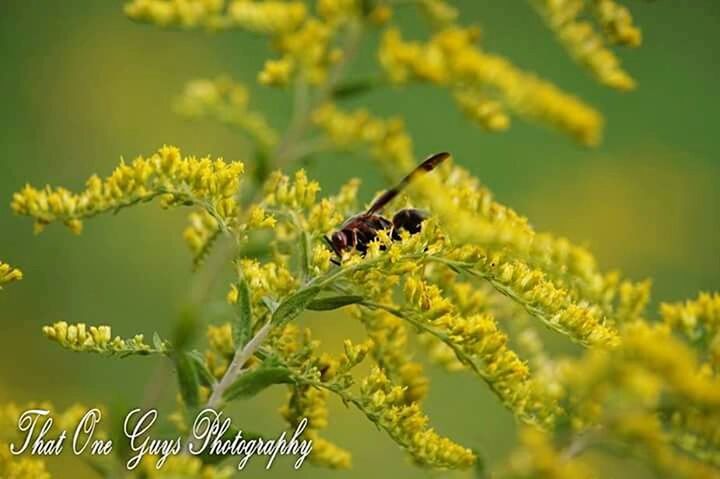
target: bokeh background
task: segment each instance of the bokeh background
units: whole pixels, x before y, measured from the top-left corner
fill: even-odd
[[[244,142],[237,133],[211,122],[185,122],[172,112],[171,103],[187,80],[227,73],[251,86],[268,51],[264,39],[247,34],[164,31],[132,23],[122,15],[121,2],[1,0],[0,9],[0,205],[0,259],[22,268],[27,278],[0,294],[0,401],[48,399],[62,407],[78,401],[88,404],[104,403],[119,410],[140,404],[148,381],[163,375],[171,379],[160,383],[159,405],[169,413],[176,393],[169,367],[159,358],[107,359],[65,352],[42,337],[39,327],[58,320],[112,324],[117,335],[158,332],[166,337],[187,299],[192,276],[189,256],[181,237],[185,213],[146,206],[88,222],[83,236],[75,237],[62,227],[51,227],[41,236],[33,236],[29,220],[12,216],[9,206],[11,195],[27,182],[37,185],[49,183],[79,188],[91,173],[108,174],[121,156],[148,154],[164,143],[180,145],[185,152],[243,159]],[[580,95],[606,115],[605,142],[596,150],[581,149],[562,135],[516,120],[508,133],[492,135],[468,123],[440,90],[427,87],[376,91],[361,100],[377,114],[403,114],[420,155],[446,149],[494,190],[499,199],[529,217],[536,229],[549,230],[590,246],[604,268],[619,268],[634,279],[654,278],[653,310],[661,300],[678,300],[720,286],[720,165],[717,142],[720,72],[716,54],[720,43],[720,4],[712,0],[632,2],[633,13],[644,34],[644,47],[623,54],[623,61],[640,82],[638,91],[624,95],[598,86],[564,54],[526,2],[458,1],[465,22],[479,22],[486,47]],[[479,381],[429,368],[433,386],[426,407],[439,431],[482,451],[491,463],[504,455],[514,440],[514,423]],[[414,470],[395,446],[354,411],[333,402],[329,437],[354,452],[354,470],[338,473],[305,467],[296,477],[424,477],[430,474]],[[362,193],[366,199],[383,184],[369,162],[337,156],[321,157],[309,170],[330,192],[353,175],[364,178]],[[270,391],[234,410],[238,426],[278,432],[283,424],[274,412],[283,399],[283,391]],[[278,128],[287,123],[289,96],[284,92],[254,86],[252,101]],[[359,333],[346,317],[326,315],[304,319],[335,350],[343,337]],[[66,457],[50,461],[51,469],[84,478],[94,474],[77,459]],[[356,69],[369,69],[374,49],[367,45]],[[268,476],[286,477],[289,464],[278,462]],[[401,22],[407,31],[420,31],[419,20],[409,17]],[[613,477],[638,474],[638,470],[616,465]]]

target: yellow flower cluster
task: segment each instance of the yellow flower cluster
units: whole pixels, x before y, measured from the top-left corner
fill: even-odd
[[[245,0],[130,0],[124,7],[125,13],[128,17],[138,22],[149,23],[164,27],[196,28],[201,27],[211,30],[219,30],[231,28],[238,28],[253,32],[267,34],[277,34],[296,29],[308,15],[306,5],[301,1]]]
[[[353,270],[346,278],[366,297],[381,301],[386,299],[389,291],[400,283],[401,278],[416,271],[422,267],[424,257],[443,248],[443,238],[437,235],[438,230],[430,223],[426,222],[422,230],[418,234],[410,235],[405,231],[401,232],[401,241],[391,241],[388,230],[379,231],[376,240],[368,244],[367,252],[364,257],[354,251],[343,254],[342,264]]]
[[[636,47],[640,45],[642,41],[642,35],[640,30],[633,22],[632,16],[628,9],[613,0],[593,0],[594,12],[598,21],[603,28],[608,39],[615,43],[632,47]]]
[[[562,387],[559,381],[559,368],[556,360],[545,350],[543,342],[537,330],[526,324],[523,328],[518,328],[512,332],[516,334],[516,342],[519,352],[527,358],[533,372],[533,381],[540,383],[551,397],[560,398],[563,392]]]
[[[422,365],[416,362],[411,361],[412,356],[408,349],[408,334],[407,327],[402,320],[386,311],[380,310],[373,311],[362,309],[356,309],[355,314],[365,326],[368,336],[375,345],[372,352],[375,361],[390,378],[405,388],[405,403],[419,402],[426,396],[429,382],[423,373]]]
[[[510,248],[519,258],[544,271],[553,282],[571,293],[598,306],[607,317],[615,317],[613,301],[617,297],[621,282],[618,273],[603,274],[598,269],[596,260],[586,248],[574,244],[564,238],[545,233],[535,233],[524,218],[511,209],[494,201],[492,193],[462,168],[455,166],[418,179],[415,186],[408,189],[408,193],[421,207],[428,207],[448,231],[452,231],[455,241],[472,243],[494,248]],[[329,103],[316,110],[314,117],[316,125],[323,129],[335,145],[344,148],[368,144],[379,167],[395,182],[416,165],[411,141],[400,119],[385,120],[374,117],[365,110],[348,113]],[[626,298],[636,297],[633,308],[624,308],[628,312],[640,313],[643,295],[647,293],[647,284],[634,285],[623,281]]]
[[[673,329],[678,331],[684,335],[704,353],[707,353],[710,363],[716,371],[720,370],[720,294],[701,293],[697,299],[687,301],[683,303],[665,303],[661,305],[661,314],[663,322]]]
[[[531,381],[528,367],[507,344],[507,336],[499,330],[495,319],[489,313],[464,316],[459,315],[453,304],[442,294],[439,288],[413,276],[409,276],[405,281],[405,294],[408,306],[415,309],[415,314],[410,313],[415,322],[425,327],[451,347],[460,360],[480,375],[505,405],[519,417],[526,421],[544,426],[550,424],[559,412],[558,406],[552,398]]]
[[[520,433],[520,447],[512,453],[506,468],[498,477],[517,479],[592,479],[596,477],[591,468],[580,460],[564,457],[560,451],[556,450],[551,437],[547,433],[526,426]]]
[[[608,323],[597,308],[576,302],[566,290],[556,287],[546,276],[542,270],[530,268],[527,264],[517,260],[508,261],[499,254],[481,258],[475,265],[476,271],[502,293],[507,295],[525,307],[530,314],[542,320],[545,325],[562,333],[576,341],[589,346],[615,346],[619,340],[617,331]]]
[[[432,429],[428,427],[428,419],[422,412],[417,403],[406,404],[404,387],[393,385],[380,368],[374,368],[370,374],[362,380],[360,389],[361,393],[360,401],[364,412],[409,453],[414,461],[420,465],[438,468],[466,468],[472,466],[476,459],[473,452],[439,435]]]
[[[294,62],[289,58],[284,58],[277,60],[267,60],[265,63],[262,71],[258,73],[258,81],[261,85],[270,86],[285,86],[290,82],[292,73],[294,69]]]
[[[715,479],[719,473],[717,468],[679,452],[673,445],[668,443],[663,425],[656,414],[645,414],[638,413],[621,417],[612,425],[610,430],[623,442],[630,445],[631,450],[635,451],[643,457],[661,477],[679,477],[691,479]],[[693,454],[695,450],[685,451]]]
[[[450,87],[454,89],[461,86],[465,88],[471,87],[479,92],[496,96],[519,115],[550,125],[568,133],[584,144],[593,145],[599,143],[602,127],[602,118],[597,112],[576,98],[561,91],[553,85],[518,69],[504,58],[481,51],[475,44],[478,34],[477,29],[469,28],[451,27],[437,33],[425,44],[404,41],[397,29],[389,29],[384,35],[380,49],[380,61],[392,81],[401,84],[416,79]]]
[[[278,171],[272,173],[265,185],[265,194],[264,203],[270,206],[284,207],[295,210],[309,209],[315,204],[316,196],[320,190],[320,186],[318,182],[309,180],[304,170],[301,169],[296,172],[292,181],[289,178]]]
[[[335,469],[348,469],[351,465],[351,456],[349,452],[339,447],[321,436],[320,431],[326,428],[328,423],[327,401],[330,391],[339,394],[344,400],[348,400],[345,391],[354,383],[350,371],[363,361],[373,346],[372,340],[356,345],[346,339],[344,343],[344,353],[337,358],[326,353],[318,353],[319,342],[313,340],[309,330],[305,330],[300,339],[300,329],[290,323],[270,338],[273,349],[282,359],[283,363],[292,368],[301,384],[292,386],[287,404],[282,407],[280,412],[291,428],[295,428],[304,417],[308,419],[308,425],[302,436],[313,441],[313,449],[309,458],[315,464]]]
[[[77,426],[81,419],[87,412],[90,409],[84,405],[78,403],[74,404],[63,410],[57,408],[51,403],[47,401],[40,402],[32,402],[25,404],[19,404],[12,402],[0,405],[0,436],[6,438],[14,434],[20,434],[17,428],[18,420],[22,413],[30,409],[45,409],[51,412],[55,425],[61,429],[71,429]],[[105,408],[99,408],[103,413]],[[99,431],[103,436],[105,431]],[[8,448],[0,448],[5,450]]]
[[[420,6],[424,14],[433,21],[433,22],[437,29],[448,25],[456,21],[459,15],[458,10],[450,4],[442,0],[420,0]]]
[[[86,189],[78,193],[73,193],[63,187],[38,189],[28,185],[19,192],[14,194],[11,206],[15,213],[32,217],[35,221],[36,231],[41,231],[44,226],[55,221],[63,221],[75,234],[82,230],[82,220],[102,213],[114,211],[161,196],[165,206],[188,204],[200,206],[213,216],[224,229],[233,227],[237,213],[236,197],[244,167],[242,162],[228,163],[221,159],[182,157],[180,150],[174,147],[165,146],[148,158],[139,157],[129,164],[122,162],[108,178],[102,180],[97,176],[92,176],[87,182]]]
[[[484,128],[490,131],[503,131],[509,128],[510,124],[510,119],[506,112],[501,102],[490,98],[479,92],[471,90],[458,90],[455,94],[456,101],[462,112],[466,114],[469,118],[476,122]]]
[[[9,451],[9,446],[5,444],[0,444],[3,448],[0,451],[0,477],[11,479],[50,479],[51,475],[46,468],[45,461],[42,459],[27,457],[20,457],[12,456]]]
[[[178,113],[188,118],[213,118],[224,124],[236,127],[248,134],[260,147],[267,150],[273,147],[277,142],[277,133],[268,123],[262,114],[249,109],[249,92],[245,86],[226,77],[219,77],[215,79],[200,79],[189,82],[175,104],[175,108]]]
[[[2,289],[2,285],[11,283],[16,281],[20,281],[23,277],[23,273],[20,270],[0,261],[0,290]]]
[[[253,259],[242,259],[236,264],[240,275],[247,281],[250,291],[250,296],[252,304],[258,306],[256,313],[262,310],[259,306],[264,304],[262,298],[282,298],[298,287],[298,281],[286,266],[277,262],[278,261],[262,263]]]
[[[50,326],[43,326],[42,331],[45,336],[65,348],[75,351],[125,355],[134,354],[146,354],[157,353],[164,354],[169,350],[166,343],[155,340],[156,345],[150,346],[144,342],[144,336],[140,334],[128,339],[123,339],[118,336],[113,338],[110,326],[88,326],[82,323],[68,325],[65,321],[59,321]]]
[[[10,443],[19,444],[20,434],[18,427],[18,420],[23,412],[32,409],[45,409],[51,412],[55,427],[61,430],[71,430],[75,428],[89,409],[81,404],[74,404],[64,410],[59,410],[49,402],[32,402],[25,404],[8,403],[0,405],[0,446],[0,477],[10,479],[50,479],[51,475],[47,470],[45,460],[40,458],[30,457],[26,454],[19,456],[12,455],[10,451]],[[107,436],[105,431],[99,430],[96,437],[103,440]]]
[[[266,34],[278,34],[295,30],[300,26],[307,16],[307,8],[304,2],[298,1],[280,1],[266,0],[262,1],[246,0],[236,0],[230,6],[228,10],[230,16],[236,26],[249,31]]]
[[[317,9],[318,15],[332,24],[342,23],[355,16],[359,13],[360,2],[357,0],[317,0]]]
[[[603,37],[596,31],[592,23],[581,19],[580,16],[585,7],[585,0],[533,0],[533,5],[556,35],[558,39],[574,59],[589,70],[602,84],[621,90],[632,90],[636,84],[631,76],[623,70],[617,57],[605,44]],[[639,30],[633,26],[631,17],[626,8],[620,6],[613,0],[593,0],[596,16],[606,35],[612,42],[633,46],[639,45],[641,37]]]
[[[299,29],[283,34],[274,42],[274,47],[283,55],[280,60],[273,60],[266,62],[264,69],[260,74],[259,79],[261,83],[271,85],[283,85],[287,84],[293,71],[298,71],[306,81],[314,85],[320,85],[326,80],[328,67],[334,60],[330,44],[333,32],[331,26],[319,20],[312,18],[303,23]]]
[[[293,387],[288,399],[288,403],[281,408],[280,413],[292,428],[296,427],[300,420],[307,417],[308,423],[307,429],[303,432],[303,437],[313,441],[313,447],[310,457],[312,463],[334,469],[347,469],[351,467],[351,457],[350,453],[320,436],[319,431],[327,427],[327,418],[328,414],[327,405],[328,391],[309,386]]]
[[[235,353],[235,345],[233,335],[232,327],[230,323],[226,323],[219,326],[209,325],[206,332],[208,343],[208,349],[205,353],[205,359],[208,369],[213,376],[218,379],[222,378],[226,371]]]
[[[415,158],[412,149],[412,141],[405,131],[404,123],[399,117],[386,120],[374,117],[367,111],[362,109],[351,113],[342,112],[334,104],[328,103],[317,109],[313,115],[313,120],[316,125],[321,128],[335,145],[342,148],[349,148],[354,146],[366,144],[370,146],[373,156],[378,160],[378,164],[392,180],[398,179],[414,166]]]
[[[155,24],[162,27],[179,26],[183,28],[190,28],[203,27],[213,30],[224,28],[229,25],[225,13],[225,0],[131,0],[124,5],[125,14],[134,21]]]
[[[188,225],[183,232],[183,237],[185,241],[197,262],[201,261],[220,232],[217,220],[209,213],[205,210],[200,210],[188,214]]]
[[[577,428],[600,427],[604,435],[610,435],[628,444],[650,460],[659,470],[671,475],[677,474],[683,477],[714,477],[717,473],[703,463],[718,458],[714,453],[720,443],[717,433],[720,428],[718,412],[720,405],[720,381],[699,364],[689,348],[670,334],[670,329],[664,325],[652,325],[640,321],[624,326],[621,345],[612,351],[588,351],[583,359],[564,363],[561,375],[566,392],[573,425]],[[682,449],[687,455],[677,453],[676,447]]]

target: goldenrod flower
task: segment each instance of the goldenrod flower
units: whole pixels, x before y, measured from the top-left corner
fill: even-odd
[[[23,277],[23,273],[20,270],[0,261],[0,290],[2,289],[2,285],[11,283],[16,281],[20,281]]]
[[[609,318],[615,315],[613,301],[617,295],[620,279],[617,273],[602,273],[598,269],[596,260],[586,248],[574,244],[564,238],[545,233],[535,233],[525,219],[509,208],[495,201],[491,192],[465,170],[457,166],[444,170],[440,170],[417,181],[417,186],[409,188],[408,193],[422,206],[428,206],[445,228],[453,233],[454,241],[465,242],[496,248],[510,248],[520,258],[541,269],[558,285],[592,302]],[[315,121],[338,147],[345,148],[361,145],[368,145],[376,162],[394,182],[414,166],[415,158],[411,140],[398,119],[385,120],[374,117],[364,110],[346,113],[329,103],[315,111]],[[635,285],[638,291],[644,291],[645,286]]]
[[[322,389],[313,384],[295,385],[291,387],[287,403],[280,410],[281,415],[288,423],[291,428],[295,428],[305,417],[308,423],[302,437],[314,441],[310,457],[311,462],[321,466],[337,469],[348,469],[351,465],[351,454],[320,436],[320,431],[327,427],[328,421],[327,399],[332,388],[348,388],[352,381],[349,371],[362,361],[372,346],[370,342],[354,345],[349,340],[345,340],[345,353],[338,359],[326,353],[318,354],[317,349],[320,342],[312,340],[309,330],[305,331],[301,341],[298,328],[288,324],[273,341],[274,349],[281,355],[284,362],[298,372],[302,372],[303,379],[310,382],[320,381],[329,389]]]
[[[635,82],[621,67],[618,59],[611,50],[607,48],[601,35],[596,32],[592,24],[579,18],[584,8],[584,0],[533,0],[532,3],[566,49],[575,60],[590,70],[601,83],[620,90],[629,90],[634,88]],[[617,43],[638,44],[640,40],[640,33],[632,26],[630,17],[626,9],[620,7],[612,0],[593,0],[597,17],[610,38]]]
[[[269,124],[263,115],[249,108],[249,93],[247,88],[242,84],[235,82],[229,78],[221,76],[215,79],[200,79],[189,82],[175,103],[175,110],[183,116],[193,119],[209,117],[238,128],[248,134],[262,149],[269,149],[277,143],[278,134]]]
[[[27,450],[20,456],[13,456],[10,451],[10,444],[20,445],[25,434],[18,431],[18,422],[21,415],[26,411],[32,409],[44,409],[49,411],[53,420],[53,427],[59,430],[72,431],[77,427],[82,417],[91,409],[81,404],[73,404],[64,410],[56,408],[53,404],[47,401],[19,404],[11,402],[0,405],[0,467],[0,477],[10,479],[50,479],[51,475],[47,470],[45,459],[31,456]],[[107,439],[107,433],[100,426],[94,435],[96,439]],[[104,419],[106,413],[105,408],[97,407]]]
[[[662,303],[661,308],[661,316],[665,324],[684,335],[705,354],[709,356],[711,363],[716,370],[720,369],[720,294],[701,293],[696,300],[689,300],[682,303]]]
[[[458,9],[447,2],[442,0],[421,0],[420,3],[422,10],[434,23],[438,27],[446,26],[456,21],[459,15]]]
[[[10,454],[10,445],[0,441],[0,477],[11,479],[50,479],[51,475],[46,468],[45,460],[39,458],[14,456]]]
[[[274,172],[264,187],[266,195],[264,201],[267,205],[274,206],[284,206],[293,209],[309,209],[314,205],[316,196],[320,189],[319,183],[309,180],[304,170],[296,172],[292,181],[286,176],[279,172]]]
[[[462,111],[471,119],[477,122],[483,127],[490,131],[503,131],[510,127],[510,118],[506,113],[502,104],[498,101],[489,99],[478,93],[469,91],[459,91],[455,94],[455,98]]]
[[[74,351],[125,355],[136,354],[167,353],[169,349],[167,344],[163,342],[152,346],[145,343],[143,334],[139,334],[129,339],[123,339],[118,336],[113,337],[110,326],[103,325],[99,326],[88,326],[83,323],[71,324],[61,321],[49,326],[45,326],[41,329],[44,335],[61,346]]]
[[[417,79],[440,85],[451,86],[469,85],[479,90],[486,89],[494,93],[519,115],[551,125],[570,134],[583,144],[592,145],[599,143],[602,126],[602,120],[599,114],[576,98],[561,91],[555,86],[517,68],[504,58],[481,51],[475,44],[478,34],[476,30],[451,27],[439,32],[426,44],[404,41],[397,29],[390,29],[385,33],[379,54],[381,63],[392,81],[401,84]]]
[[[78,234],[82,219],[117,210],[161,196],[164,206],[190,204],[202,207],[225,229],[234,226],[237,207],[236,197],[244,167],[242,162],[228,163],[221,159],[182,157],[179,148],[165,146],[149,158],[139,157],[129,164],[122,161],[109,178],[102,180],[97,176],[92,176],[87,182],[86,189],[78,193],[73,193],[63,187],[38,189],[28,186],[13,196],[12,208],[15,213],[32,217],[36,223],[36,228],[41,230],[43,226],[56,221],[62,221]]]
[[[482,259],[475,265],[479,274],[486,278],[500,291],[510,296],[525,307],[531,315],[538,317],[549,327],[555,329],[584,344],[615,346],[618,342],[618,334],[596,308],[575,303],[568,292],[555,286],[541,270],[528,267],[528,265],[516,260],[508,262],[500,255],[495,255]]]
[[[277,65],[283,70],[289,62],[310,84],[319,85],[326,81],[328,66],[333,63],[330,45],[333,33],[333,26],[314,18],[309,18],[296,30],[287,32],[279,36],[273,46],[284,55]]]
[[[434,430],[428,427],[428,419],[421,411],[417,403],[406,404],[403,387],[393,385],[380,368],[374,368],[370,374],[362,380],[360,403],[365,413],[382,428],[399,444],[405,448],[415,462],[421,465],[438,468],[468,468],[475,462],[476,458],[472,451],[438,435]]]
[[[308,13],[304,2],[296,1],[275,1],[271,0],[257,1],[236,0],[230,3],[229,14],[236,26],[254,32],[269,34],[277,34],[294,30],[302,23]]]
[[[460,316],[453,305],[441,294],[439,288],[413,276],[409,276],[405,282],[405,293],[409,307],[416,309],[405,312],[415,324],[421,325],[449,346],[461,362],[470,367],[482,377],[508,408],[524,420],[541,425],[551,423],[559,412],[558,407],[553,398],[531,381],[530,372],[527,366],[507,345],[507,336],[499,330],[494,318],[489,314],[475,314],[468,316]]]
[[[308,386],[293,388],[289,396],[287,404],[281,408],[280,412],[291,428],[295,428],[301,419],[307,418],[308,422],[307,428],[302,436],[313,441],[313,448],[309,458],[314,464],[335,469],[348,469],[351,465],[351,456],[349,452],[337,446],[319,435],[319,431],[326,427],[328,414],[326,402],[329,392]]]
[[[263,302],[263,298],[269,297],[276,298],[281,298],[297,288],[298,280],[286,266],[275,262],[260,263],[259,261],[251,259],[243,259],[238,262],[237,267],[249,285],[251,300],[253,304],[258,306],[258,311],[266,309]]]
[[[520,448],[513,452],[506,469],[499,477],[518,479],[522,478],[529,479],[594,479],[596,476],[588,465],[578,460],[563,456],[561,452],[556,450],[551,437],[541,431],[527,427],[520,432]]]
[[[225,0],[130,0],[125,4],[124,9],[126,15],[135,21],[155,24],[162,27],[178,26],[186,28],[204,27],[211,30],[215,30],[228,27],[228,20],[225,14]]]
[[[642,35],[640,29],[633,24],[632,16],[629,10],[625,7],[613,0],[593,0],[594,12],[598,21],[611,41],[618,44],[632,47],[636,47],[640,45],[642,41]]]
[[[319,15],[329,23],[334,24],[342,23],[356,16],[360,13],[360,2],[357,0],[318,0],[316,8]]]
[[[717,412],[720,401],[720,382],[697,362],[691,350],[671,335],[669,328],[663,325],[649,325],[641,321],[624,326],[621,345],[612,351],[589,351],[583,359],[565,364],[562,374],[570,409],[573,414],[572,422],[577,428],[601,427],[604,433],[626,443],[643,454],[660,471],[684,477],[713,477],[717,472],[702,462],[715,460],[712,452],[718,445],[716,432],[720,426]],[[682,449],[687,455],[678,453],[677,448]]]
[[[375,345],[372,351],[374,359],[392,379],[405,388],[405,399],[406,403],[419,402],[426,396],[429,381],[423,373],[423,368],[419,363],[411,361],[412,355],[408,350],[408,333],[406,324],[399,318],[383,310],[372,311],[357,308],[356,315],[365,326],[368,335]]]
[[[197,262],[201,261],[205,255],[210,249],[210,247],[219,234],[220,230],[217,220],[209,213],[205,209],[191,213],[188,217],[188,224],[183,233],[183,237]]]
[[[338,446],[326,439],[320,436],[316,430],[311,429],[304,433],[305,438],[312,441],[313,447],[310,456],[310,461],[315,464],[333,469],[350,469],[352,466],[352,457],[350,452]]]
[[[267,60],[262,71],[258,75],[258,82],[263,85],[270,86],[286,86],[290,81],[294,65],[292,58],[283,58],[278,60]]]

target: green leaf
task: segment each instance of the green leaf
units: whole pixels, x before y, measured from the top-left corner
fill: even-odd
[[[175,355],[175,364],[178,377],[178,382],[181,395],[185,405],[189,408],[194,408],[199,406],[200,401],[199,396],[200,380],[195,361],[191,353],[179,351]]]
[[[261,367],[245,373],[238,377],[236,381],[226,389],[223,395],[224,400],[228,401],[252,397],[273,384],[292,383],[291,373],[289,369],[282,367]]]
[[[252,307],[249,287],[246,280],[243,278],[235,285],[238,289],[238,300],[236,306],[236,320],[233,328],[234,338],[236,344],[236,348],[240,348],[245,345],[250,338],[252,326]]]
[[[364,298],[362,296],[352,295],[344,295],[340,296],[336,296],[314,299],[308,303],[306,309],[317,311],[325,311],[337,309],[349,305],[356,304],[362,302]]]
[[[377,78],[371,77],[372,78],[367,78],[347,81],[339,84],[333,88],[332,93],[333,98],[339,100],[350,98],[364,94],[370,91],[381,83]]]
[[[258,185],[264,184],[269,175],[270,171],[270,162],[269,155],[268,151],[264,148],[257,148],[255,152],[255,168],[253,172],[253,175]]]
[[[290,296],[278,306],[272,316],[272,321],[277,324],[280,323],[284,323],[292,320],[301,314],[306,308],[309,303],[318,295],[322,288],[316,286],[312,286],[301,290]]]
[[[198,376],[200,383],[205,386],[211,387],[215,385],[216,379],[208,368],[202,355],[198,350],[194,350],[187,353],[192,361]]]
[[[175,349],[180,351],[188,349],[193,340],[199,334],[200,323],[196,309],[192,307],[188,307],[182,311],[178,320],[175,325],[175,328],[173,334],[173,345]]]
[[[300,261],[303,274],[304,278],[308,277],[310,269],[310,243],[311,241],[310,236],[307,232],[303,231],[300,235]]]

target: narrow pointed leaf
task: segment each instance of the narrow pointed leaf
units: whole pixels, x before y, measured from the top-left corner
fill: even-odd
[[[236,347],[239,348],[246,344],[250,337],[252,325],[252,308],[249,287],[246,280],[243,278],[237,283],[238,293],[238,301],[236,307],[236,319],[233,330]]]
[[[290,296],[283,302],[279,305],[273,314],[272,319],[273,323],[284,323],[292,320],[301,314],[305,310],[307,306],[319,293],[321,288],[315,286],[313,287],[305,288]]]
[[[290,383],[292,382],[290,371],[286,368],[282,367],[261,367],[241,375],[232,385],[231,384],[222,396],[227,401],[252,397],[268,387],[275,384]]]
[[[188,355],[192,361],[198,376],[200,383],[205,386],[211,387],[217,382],[211,371],[208,368],[203,357],[200,352],[194,350],[190,352],[189,351]]]
[[[362,296],[354,295],[343,295],[341,296],[336,296],[320,298],[315,299],[309,302],[306,309],[317,311],[325,311],[337,309],[349,305],[356,304],[362,302],[364,298]]]
[[[187,407],[192,408],[199,406],[199,396],[200,380],[194,360],[189,352],[178,352],[175,356],[175,364],[178,377],[178,382],[181,395],[183,400]]]

